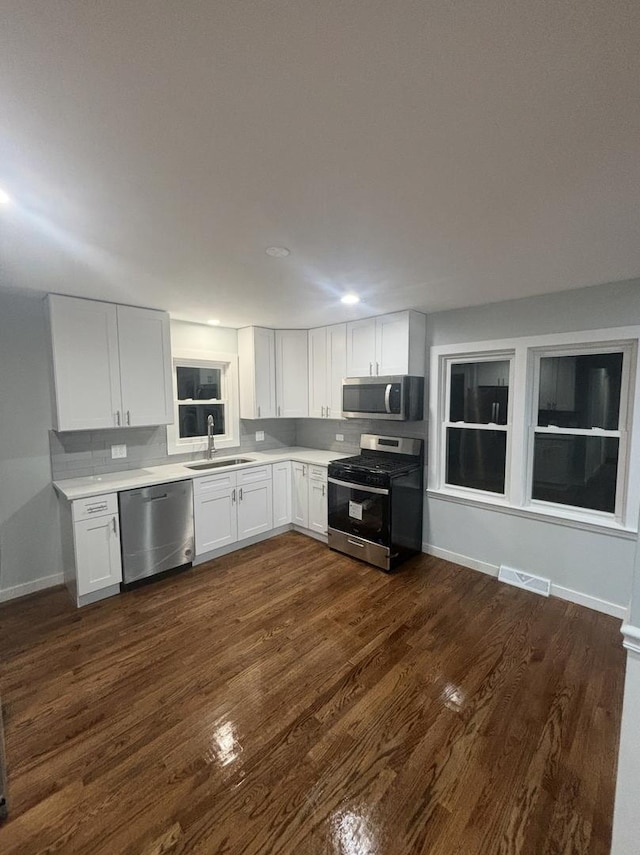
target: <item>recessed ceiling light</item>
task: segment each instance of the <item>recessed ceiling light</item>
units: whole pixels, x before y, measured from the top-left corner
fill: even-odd
[[[360,299],[357,295],[353,294],[345,294],[341,299],[341,303],[349,305],[354,305],[358,303]]]
[[[288,248],[280,246],[270,246],[265,249],[265,252],[268,256],[276,258],[282,258],[286,257],[290,255],[290,251]]]
[[[209,319],[208,321],[207,319],[207,324],[212,326],[216,326],[220,324],[220,320],[218,319]]]
[[[10,204],[12,200],[8,193],[1,188],[0,189],[0,205],[6,205]]]

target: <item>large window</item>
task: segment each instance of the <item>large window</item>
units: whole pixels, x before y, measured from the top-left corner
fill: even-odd
[[[452,361],[448,363],[448,416],[444,424],[445,435],[443,444],[446,449],[446,484],[504,495],[507,453],[509,412],[510,359],[499,358],[491,360]]]
[[[606,332],[550,336],[432,349],[429,490],[464,501],[476,501],[610,527],[636,528],[640,500],[639,473],[630,466],[634,451],[640,452],[640,437],[632,429],[633,403],[639,389],[636,371],[638,327]]]
[[[223,354],[174,354],[173,366],[174,410],[174,424],[167,429],[169,454],[206,450],[209,418],[213,421],[212,431],[218,448],[234,446],[239,444],[236,356]]]

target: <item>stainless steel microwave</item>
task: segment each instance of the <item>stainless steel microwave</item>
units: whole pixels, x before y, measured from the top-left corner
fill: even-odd
[[[424,403],[424,378],[413,376],[373,376],[375,377],[348,378],[343,380],[342,391],[342,416],[346,418],[361,418],[391,420],[422,420]]]

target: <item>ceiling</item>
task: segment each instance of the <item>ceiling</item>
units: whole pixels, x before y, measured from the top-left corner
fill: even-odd
[[[226,325],[309,326],[409,307],[435,311],[640,276],[640,4],[635,0],[183,0],[0,0],[0,184],[15,200],[0,212],[0,283],[5,287],[67,293],[168,309],[174,317],[195,321],[216,317]],[[269,244],[289,247],[290,257],[276,260],[263,253]],[[338,298],[349,289],[362,295],[358,307],[341,306]]]

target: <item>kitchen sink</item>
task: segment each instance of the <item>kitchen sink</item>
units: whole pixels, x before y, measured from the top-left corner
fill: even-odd
[[[237,458],[232,459],[213,461],[208,461],[201,463],[186,465],[186,468],[193,470],[202,470],[215,469],[253,462],[256,462],[252,459],[248,458]]]

